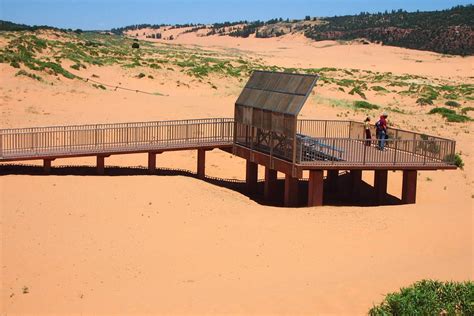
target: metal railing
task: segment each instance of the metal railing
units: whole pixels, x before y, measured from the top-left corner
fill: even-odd
[[[213,144],[231,144],[233,139],[233,119],[225,118],[214,118],[210,119],[198,119],[148,122],[105,124],[44,127],[13,129],[0,129],[0,159],[12,159],[12,158],[78,155],[95,154],[115,152],[127,152],[166,149],[194,146],[198,147]]]
[[[84,125],[5,129],[0,129],[0,160],[28,159],[54,157],[149,151],[185,148],[196,148],[207,146],[231,145],[233,143],[234,123],[233,118],[212,118],[210,119],[198,119],[129,123]],[[374,138],[367,147],[366,143],[363,124],[358,122],[330,120],[299,120],[297,124],[296,163],[303,164],[323,165],[331,164],[378,165],[382,166],[399,165],[454,165],[455,149],[455,141],[404,130],[390,128],[388,132],[389,137],[384,151],[377,150]],[[292,157],[291,153],[285,154],[286,146],[268,154],[279,156]]]
[[[344,164],[371,165],[378,164],[382,166],[387,165],[453,165],[455,157],[455,141],[443,138],[395,128],[389,128],[387,133],[388,137],[384,151],[378,150],[375,130],[375,126],[371,126],[372,140],[367,143],[365,136],[364,123],[348,121],[298,120],[298,133],[309,136],[305,138],[298,138],[297,149],[297,162],[305,164]]]
[[[338,165],[336,164],[353,165],[405,166],[429,166],[454,165],[455,142],[444,140],[400,140],[388,139],[384,150],[380,150],[377,145],[377,140],[366,141],[362,139],[334,138],[308,138],[299,138],[297,146],[298,149],[297,158],[298,163],[305,164]]]

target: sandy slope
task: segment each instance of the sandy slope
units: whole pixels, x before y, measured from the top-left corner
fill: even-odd
[[[253,37],[245,38],[239,38],[227,36],[197,36],[193,33],[181,33],[188,28],[180,30],[175,29],[163,32],[166,38],[172,34],[176,39],[172,41],[147,39],[146,35],[157,32],[148,29],[128,32],[134,36],[138,33],[140,39],[163,43],[173,43],[185,45],[193,45],[209,49],[244,52],[250,52],[253,56],[262,58],[269,64],[274,64],[286,67],[316,68],[323,67],[353,68],[384,72],[392,72],[398,74],[404,73],[443,78],[457,79],[472,76],[474,66],[472,57],[445,56],[435,53],[373,44],[364,45],[357,42],[341,44],[335,41],[313,41],[300,34],[291,34],[277,38],[261,39]]]
[[[1,314],[7,314],[363,314],[386,293],[421,279],[464,280],[473,278],[473,130],[472,123],[446,124],[441,118],[421,115],[427,110],[413,109],[417,115],[394,115],[391,119],[401,127],[421,129],[437,135],[455,138],[466,164],[465,171],[423,172],[419,175],[418,204],[409,206],[360,207],[326,207],[307,209],[287,209],[264,206],[233,190],[184,176],[31,176],[9,175],[0,177],[1,285]],[[63,79],[53,86],[14,76],[15,70],[0,63],[0,127],[53,125],[226,116],[232,116],[234,102],[240,88],[236,82],[214,78],[219,90],[191,80],[182,74],[154,74],[155,80],[133,78],[134,73],[113,67],[89,68],[89,75],[96,74],[104,81],[166,95],[156,96],[120,91],[98,90],[85,83]],[[298,41],[187,37],[183,35],[178,42],[250,51],[280,65],[316,65],[372,69],[416,73],[468,81],[472,73],[472,58],[444,58],[436,54],[374,46],[335,46],[316,48]],[[366,115],[327,105],[322,98],[332,98],[334,91],[318,87],[302,113],[302,117],[332,119],[339,115],[360,120]],[[244,180],[244,161],[219,150],[207,154],[207,174],[212,177]],[[176,152],[159,155],[159,167],[195,171],[196,152]],[[125,166],[145,166],[146,155],[109,157],[107,164]],[[401,174],[389,173],[389,194],[400,196]],[[94,164],[94,158],[56,160],[53,165],[76,164]],[[372,184],[372,172],[366,172],[363,179]],[[371,101],[384,103],[384,97],[373,95]],[[422,57],[431,62],[416,63]]]

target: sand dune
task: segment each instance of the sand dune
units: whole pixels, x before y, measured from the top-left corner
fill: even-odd
[[[155,176],[48,176],[10,175],[0,176],[1,284],[1,314],[309,314],[363,315],[387,293],[421,279],[473,280],[473,123],[447,123],[440,116],[426,116],[427,108],[414,105],[411,100],[404,113],[390,113],[390,121],[397,126],[455,139],[466,165],[464,170],[419,173],[417,204],[374,207],[336,207],[287,209],[262,205],[237,191],[183,175]],[[151,95],[125,91],[101,90],[78,80],[47,78],[54,86],[15,75],[17,69],[0,63],[0,128],[16,127],[216,117],[232,117],[235,100],[244,82],[215,75],[211,79],[217,90],[182,73],[162,70],[153,73],[154,79],[136,79],[137,70],[126,70],[117,66],[89,67],[80,74],[111,84],[163,94]],[[171,42],[191,47],[199,46],[218,51],[232,51],[279,66],[317,67],[328,66],[417,74],[453,82],[472,82],[473,58],[445,57],[438,54],[372,45],[342,45],[335,43],[310,43],[305,39],[288,36],[280,39],[237,39],[226,37],[200,37],[186,34]],[[367,113],[333,105],[341,95],[329,86],[318,86],[300,115],[305,118],[362,120]],[[207,154],[206,175],[230,181],[243,181],[245,174],[244,160],[216,150]],[[157,156],[158,167],[196,171],[196,152],[167,153]],[[108,157],[106,164],[121,166],[146,166],[146,154]],[[369,100],[378,104],[403,103],[408,99],[370,93]],[[399,197],[401,190],[401,173],[389,173],[389,193]],[[53,165],[94,165],[94,158],[56,160]],[[373,172],[364,172],[364,180],[372,185]],[[358,97],[345,96],[350,102]]]

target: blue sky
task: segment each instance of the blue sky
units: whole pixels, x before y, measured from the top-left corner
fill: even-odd
[[[358,13],[362,11],[374,12],[401,8],[409,11],[445,9],[459,4],[466,5],[473,1],[428,0],[272,0],[134,0],[0,0],[0,19],[32,25],[47,25],[65,28],[80,28],[85,30],[104,29],[142,23],[160,24],[165,23],[207,23],[242,20],[266,20],[277,17],[288,18],[302,18],[307,15],[316,16],[331,16]]]

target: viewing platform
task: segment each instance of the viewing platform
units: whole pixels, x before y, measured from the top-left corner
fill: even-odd
[[[285,173],[284,205],[289,206],[298,206],[298,182],[303,176],[303,172],[309,172],[308,195],[308,206],[323,205],[323,179],[337,190],[337,180],[340,171],[348,171],[351,178],[350,190],[356,191],[362,180],[362,170],[371,170],[375,172],[374,185],[378,200],[383,201],[387,193],[388,170],[403,170],[402,202],[415,204],[417,175],[418,170],[456,169],[455,160],[455,141],[430,135],[392,128],[388,128],[388,137],[384,151],[378,148],[376,139],[366,140],[364,126],[361,122],[329,120],[298,120],[297,115],[317,80],[316,76],[260,72],[255,72],[236,103],[235,118],[214,118],[149,122],[0,129],[0,162],[10,162],[30,160],[43,160],[45,174],[51,171],[52,163],[55,159],[91,156],[97,157],[97,173],[105,174],[105,157],[121,154],[148,153],[148,172],[153,173],[156,169],[156,155],[167,151],[188,150],[197,150],[197,174],[199,178],[205,178],[205,154],[207,150],[220,149],[246,159],[246,181],[249,195],[256,192],[259,164],[265,167],[264,197],[271,200],[274,195],[278,172]],[[376,135],[373,125],[371,134]]]

